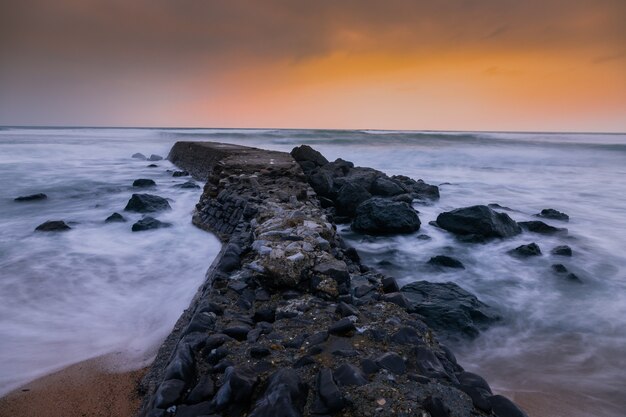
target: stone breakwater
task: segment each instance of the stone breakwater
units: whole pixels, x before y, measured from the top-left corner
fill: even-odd
[[[194,225],[217,234],[225,245],[209,269],[205,281],[163,345],[142,384],[144,399],[139,416],[178,416],[412,416],[526,416],[514,404],[502,396],[493,395],[485,379],[463,370],[450,350],[438,342],[423,313],[428,306],[412,303],[393,278],[383,276],[362,265],[355,250],[345,246],[336,230],[332,216],[372,216],[357,209],[360,204],[371,198],[382,198],[374,206],[394,205],[408,231],[419,229],[405,202],[421,193],[435,194],[432,186],[403,177],[392,180],[375,170],[359,170],[340,161],[312,180],[328,162],[308,147],[299,147],[290,154],[223,144],[180,142],[173,147],[168,159],[207,184],[193,218]],[[383,195],[356,183],[365,176],[375,182]],[[389,219],[374,217],[358,224],[374,224],[373,230],[379,230]],[[318,197],[320,176],[326,196]],[[435,298],[440,287],[426,294]]]

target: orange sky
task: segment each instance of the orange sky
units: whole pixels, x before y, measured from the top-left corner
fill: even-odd
[[[399,0],[358,0],[304,2],[283,0],[252,1],[148,0],[57,0],[3,1],[0,11],[0,124],[26,125],[269,127],[453,130],[626,131],[626,1],[581,1],[443,0],[435,2]]]

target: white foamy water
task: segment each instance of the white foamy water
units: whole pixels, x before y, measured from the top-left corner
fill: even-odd
[[[305,142],[321,151],[329,160],[339,157],[392,174],[403,174],[441,185],[441,200],[431,206],[418,206],[423,229],[413,235],[367,239],[346,231],[345,235],[373,267],[385,260],[380,269],[405,283],[422,279],[438,282],[453,281],[499,310],[505,320],[474,340],[452,346],[463,366],[486,377],[497,391],[538,392],[551,396],[561,411],[573,406],[556,397],[578,399],[592,405],[594,417],[614,417],[626,414],[626,364],[626,135],[562,134],[395,132],[219,129],[123,130],[96,129],[0,130],[0,174],[3,184],[0,255],[0,375],[25,377],[25,370],[34,375],[70,362],[130,346],[139,353],[163,338],[195,291],[219,246],[213,237],[190,226],[190,213],[200,193],[171,189],[174,180],[164,170],[170,165],[162,162],[155,172],[144,167],[148,164],[128,159],[133,152],[165,154],[176,140],[202,140],[227,142],[285,151]],[[526,233],[511,239],[481,245],[461,244],[448,234],[427,224],[441,212],[466,205],[496,203],[516,210],[508,213],[517,221],[530,220],[543,208],[554,208],[570,214],[570,223],[546,222],[569,229],[568,236],[545,236]],[[102,220],[112,212],[121,210],[132,192],[130,182],[139,177],[153,178],[160,185],[156,193],[174,199],[173,212],[158,216],[176,223],[176,227],[143,235],[129,233],[129,225],[101,225]],[[53,217],[79,222],[69,234],[43,235],[31,232],[36,225]],[[432,256],[446,253],[464,262],[466,270],[435,273],[423,264]],[[535,241],[544,253],[539,259],[519,260],[506,255],[506,250]],[[19,205],[10,201],[14,196],[44,191],[51,197],[47,202]],[[553,263],[561,263],[581,278],[583,284],[570,283],[550,271]],[[573,247],[573,258],[551,257],[550,250],[561,243]],[[416,239],[418,234],[427,234],[431,240]]]
[[[174,140],[151,131],[138,130],[52,129],[10,129],[0,131],[0,182],[2,186],[0,201],[0,367],[0,395],[35,378],[74,363],[108,353],[119,354],[130,367],[139,366],[152,355],[189,303],[221,245],[215,237],[191,225],[191,214],[201,191],[175,188],[175,184],[187,181],[188,177],[174,178],[165,170],[175,168],[167,161],[156,162],[159,168],[147,168],[148,162],[129,158],[134,152],[155,153],[166,156]],[[133,192],[147,192],[171,199],[172,211],[158,213],[155,217],[174,224],[172,228],[136,233],[130,231],[132,223],[140,218],[140,214],[123,212],[124,206]],[[59,219],[67,221],[73,229],[62,233],[34,233],[34,228],[44,221]],[[39,192],[47,193],[48,200],[18,203],[12,198]],[[157,184],[156,188],[138,190],[132,187],[133,179],[152,178]],[[129,222],[105,224],[103,220],[115,211],[122,213]]]

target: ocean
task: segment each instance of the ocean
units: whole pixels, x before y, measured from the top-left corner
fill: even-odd
[[[626,411],[626,210],[626,134],[583,134],[227,129],[0,128],[0,231],[0,395],[35,378],[88,358],[113,353],[125,357],[130,367],[145,365],[191,299],[220,247],[217,238],[191,226],[191,215],[202,191],[174,187],[190,178],[172,178],[173,164],[158,160],[156,168],[147,168],[149,162],[130,158],[136,152],[166,156],[175,141],[218,141],[285,151],[307,143],[330,159],[341,158],[392,174],[402,174],[440,186],[441,200],[431,205],[416,205],[423,227],[412,235],[370,238],[350,232],[348,225],[338,226],[345,239],[358,250],[365,262],[405,284],[417,280],[456,283],[499,311],[504,319],[475,340],[447,340],[463,366],[484,376],[496,391],[511,393],[553,393],[560,398],[579,398],[593,405],[594,417],[614,417]],[[545,221],[568,230],[568,235],[545,236],[526,232],[513,238],[481,244],[460,243],[448,233],[428,224],[441,212],[470,205],[496,203],[512,209],[506,212],[517,221],[530,220],[545,207],[568,213],[570,222]],[[141,216],[122,212],[137,178],[152,178],[158,186],[149,192],[171,199],[172,210],[158,215],[159,219],[173,223],[171,228],[132,234],[130,224]],[[453,256],[465,264],[465,270],[435,271],[426,264],[430,257],[442,254]],[[533,241],[540,246],[543,256],[522,260],[506,255],[508,250]],[[74,229],[66,233],[36,233],[33,229],[43,221],[63,219]],[[568,281],[550,270],[554,263],[561,263],[580,278],[580,283]],[[42,192],[49,196],[45,201],[16,203],[14,197]],[[571,258],[551,256],[550,249],[564,243],[574,250]],[[128,223],[104,224],[104,219],[117,210],[129,219]],[[431,239],[417,239],[423,233]]]

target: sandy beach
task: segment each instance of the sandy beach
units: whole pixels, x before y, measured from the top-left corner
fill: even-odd
[[[134,415],[140,404],[136,389],[138,382],[145,372],[145,368],[127,372],[115,372],[115,368],[106,356],[78,363],[53,374],[42,377],[29,383],[0,399],[0,417],[128,417]]]

